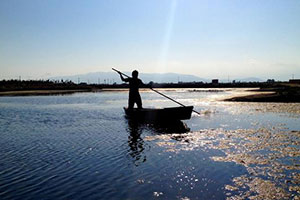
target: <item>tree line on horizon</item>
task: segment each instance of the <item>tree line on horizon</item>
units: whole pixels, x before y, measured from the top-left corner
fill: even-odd
[[[13,80],[1,80],[0,83],[0,91],[5,91],[24,90],[49,90],[47,89],[57,90],[74,89],[87,89],[86,86],[80,86],[82,88],[79,88],[78,84],[73,83],[72,81],[56,80],[17,80],[11,79]]]
[[[10,80],[0,80],[0,91],[6,91],[29,90],[66,90],[85,89],[89,90],[93,89],[112,88],[128,88],[128,84],[124,83],[120,84],[112,83],[114,84],[95,84],[79,83],[75,83],[69,80],[23,80],[14,79]],[[245,82],[223,83],[215,83],[193,82],[166,83],[158,83],[150,82],[141,88],[147,88],[151,87],[156,88],[207,88],[212,87],[210,88],[223,87],[266,87],[272,85],[277,82],[269,81],[265,82]]]

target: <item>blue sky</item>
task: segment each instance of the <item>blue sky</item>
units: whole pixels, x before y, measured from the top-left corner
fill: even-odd
[[[91,0],[0,0],[0,79],[18,78],[20,76],[25,79],[47,78],[53,76],[79,74],[100,71],[110,71],[112,66],[128,72],[135,68],[142,72],[172,72],[196,75],[205,78],[238,78],[249,77],[272,78],[279,80],[287,80],[293,76],[300,79],[300,0],[250,0],[221,0],[217,1],[185,0]]]

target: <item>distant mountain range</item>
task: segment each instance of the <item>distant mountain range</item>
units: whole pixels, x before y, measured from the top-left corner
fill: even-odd
[[[235,79],[236,82],[262,82],[267,81],[260,78],[252,77],[247,77],[249,78]],[[225,80],[224,82],[226,82]]]
[[[69,80],[75,83],[81,83],[83,82],[91,84],[94,83],[109,84],[118,83],[116,84],[122,83],[122,82],[119,75],[115,72],[92,72],[94,73],[81,74],[69,76],[62,76],[52,77],[49,79],[60,80]],[[199,76],[192,75],[173,73],[141,73],[140,72],[139,77],[144,83],[148,83],[152,81],[156,83],[167,83],[190,82],[207,82],[207,83],[211,82],[211,79],[207,79],[198,77]],[[257,78],[245,78],[243,79],[234,79],[238,82],[260,82],[264,81],[264,80]],[[131,72],[123,72],[126,74],[131,76]],[[220,82],[228,82],[228,80],[225,80],[221,79]]]

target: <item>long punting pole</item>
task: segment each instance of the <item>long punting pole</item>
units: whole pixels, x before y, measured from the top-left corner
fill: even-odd
[[[185,105],[175,100],[160,92],[159,92],[156,90],[152,88],[148,88],[155,92],[174,102],[184,107],[186,107]],[[131,77],[125,74],[120,71],[117,70],[113,68],[111,69],[113,70],[129,78]],[[191,110],[194,112],[200,115],[201,115],[200,113],[194,110]]]

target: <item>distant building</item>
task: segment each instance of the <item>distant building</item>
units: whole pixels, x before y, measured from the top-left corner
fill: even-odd
[[[300,84],[300,79],[291,79],[290,78],[289,83]]]
[[[217,79],[212,79],[212,84],[218,84],[219,82],[219,80]]]
[[[275,83],[275,80],[273,79],[269,79],[268,78],[267,83]]]

